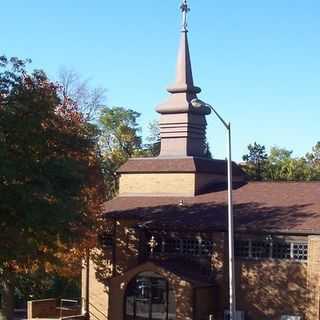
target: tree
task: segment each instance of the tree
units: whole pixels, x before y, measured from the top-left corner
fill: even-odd
[[[307,153],[306,156],[307,160],[311,162],[316,165],[320,165],[320,141],[318,141],[315,146],[312,147],[312,151],[311,153]]]
[[[293,150],[288,150],[284,148],[272,147],[265,167],[265,175],[266,179],[270,180],[279,181],[308,181],[314,179],[313,168],[304,157],[292,157]]]
[[[248,149],[249,153],[243,156],[243,160],[247,162],[246,166],[243,168],[252,179],[257,180],[262,180],[263,178],[263,168],[268,157],[265,148],[265,146],[258,144],[255,141],[254,144],[250,144],[248,145]]]
[[[149,134],[146,138],[147,142],[144,147],[147,156],[155,157],[159,155],[160,153],[160,149],[161,145],[160,142],[160,135],[159,122],[156,120],[152,121],[148,124],[148,130]]]
[[[108,191],[107,198],[110,199],[116,194],[118,188],[117,173],[117,169],[128,160],[131,156],[140,156],[145,154],[142,145],[142,139],[140,135],[141,130],[136,120],[140,117],[140,114],[132,110],[121,107],[114,107],[110,108],[106,107],[102,109],[99,121],[101,134],[100,139],[100,143],[102,158],[102,167],[104,172],[105,182],[108,187]]]
[[[309,165],[312,169],[312,179],[315,180],[320,180],[320,142],[319,140],[313,148],[312,147],[312,152],[306,154],[305,158]]]
[[[82,114],[87,121],[98,120],[100,110],[105,101],[106,88],[99,87],[95,88],[91,88],[89,80],[83,80],[78,73],[71,69],[70,70],[64,67],[60,70],[58,78],[59,82],[62,86],[61,94],[63,99],[71,99],[77,105],[78,109]]]
[[[75,103],[67,97],[61,98],[60,87],[49,80],[43,71],[27,72],[25,68],[27,61],[1,56],[0,61],[0,99],[0,204],[0,279],[4,311],[6,319],[12,319],[13,301],[13,291],[19,277],[37,272],[66,272],[82,253],[91,241],[97,215],[102,198],[103,186],[99,166],[96,145],[97,133],[94,127],[86,122],[78,111]]]

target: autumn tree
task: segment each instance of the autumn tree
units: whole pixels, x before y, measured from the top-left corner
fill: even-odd
[[[43,71],[26,72],[26,61],[0,56],[0,134],[0,244],[0,279],[5,319],[12,319],[13,301],[13,291],[20,276],[27,275],[37,272],[68,272],[82,252],[82,247],[87,247],[91,240],[103,190],[96,147],[97,137],[95,128],[87,123],[78,111],[75,103],[67,97],[61,98],[61,87],[50,81]]]

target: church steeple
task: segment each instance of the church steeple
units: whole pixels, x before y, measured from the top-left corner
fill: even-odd
[[[161,148],[159,157],[129,159],[118,171],[120,175],[120,196],[174,196],[194,196],[208,191],[214,186],[224,184],[227,176],[226,171],[227,166],[225,160],[215,160],[206,158],[206,116],[212,110],[204,104],[194,107],[191,101],[196,98],[201,89],[194,85],[191,64],[188,42],[187,14],[189,10],[187,0],[183,0],[181,5],[182,17],[182,27],[177,66],[176,79],[173,85],[168,88],[170,95],[166,102],[158,106],[156,110],[160,115],[159,127],[160,127]],[[244,177],[238,168],[237,181],[243,181]]]
[[[190,102],[197,97],[197,93],[201,92],[201,88],[194,86],[188,39],[187,15],[190,10],[187,0],[183,0],[180,8],[182,12],[182,26],[180,44],[178,55],[176,71],[176,79],[173,85],[169,86],[168,91],[171,94],[167,102],[159,105],[155,110],[161,114],[160,121],[161,149],[160,156],[203,156],[205,151],[205,130],[206,126],[205,115],[210,114],[210,109],[204,106],[200,108],[194,108]]]

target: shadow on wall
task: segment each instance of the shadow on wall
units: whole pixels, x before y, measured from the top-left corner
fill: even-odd
[[[290,263],[283,261],[272,261],[267,260],[263,261],[241,261],[236,264],[237,290],[237,310],[246,310],[246,319],[279,319],[283,315],[295,315],[302,316],[303,319],[317,319],[317,305],[315,304],[314,295],[318,286],[314,282],[308,283],[307,265],[304,263]]]
[[[148,239],[144,238],[145,229],[189,232],[187,231],[204,232],[226,231],[227,213],[227,205],[211,202],[186,204],[182,206],[174,205],[160,205],[145,207],[137,207],[133,209],[114,212],[105,216],[105,223],[113,226],[112,233],[114,235],[113,246],[97,250],[94,261],[97,266],[97,277],[107,288],[109,279],[115,276],[123,274],[141,263],[140,252],[146,249]],[[238,310],[247,310],[248,319],[278,319],[282,314],[303,315],[308,319],[315,319],[317,312],[315,293],[318,289],[317,284],[319,280],[310,278],[306,263],[291,262],[270,260],[252,261],[246,260],[238,261],[236,268],[238,281]],[[251,202],[234,205],[235,221],[235,226],[238,230],[266,232],[278,229],[297,229],[305,227],[305,223],[319,217],[310,208],[314,204],[307,204],[288,206],[269,206],[263,203]],[[191,296],[185,294],[188,284],[181,280],[175,289],[177,300],[177,314],[185,314],[183,310],[191,311],[192,305]],[[167,277],[173,283],[178,280],[168,272]],[[219,288],[226,293],[227,283]],[[226,306],[221,306],[220,314]],[[226,268],[223,273],[227,275]]]
[[[221,231],[223,232],[227,230],[227,206],[224,204],[209,203],[200,203],[186,204],[182,206],[172,205],[141,207],[130,210],[115,212],[106,215],[104,223],[112,236],[112,244],[109,246],[102,246],[92,254],[92,258],[96,265],[97,275],[98,279],[103,283],[108,279],[114,276],[121,274],[134,267],[139,263],[139,256],[146,248],[148,239],[144,239],[144,230],[159,230],[189,232],[187,231],[202,232],[210,232]],[[235,225],[237,231],[249,231],[268,232],[279,229],[286,230],[291,230],[303,228],[306,221],[311,221],[320,216],[307,208],[313,205],[309,204],[286,206],[267,206],[262,203],[243,203],[234,205]],[[104,227],[99,233],[104,233]]]

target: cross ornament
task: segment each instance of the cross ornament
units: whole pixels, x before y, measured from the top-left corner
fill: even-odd
[[[187,19],[187,15],[190,10],[189,6],[188,5],[187,0],[183,0],[181,5],[180,7],[182,14],[182,31],[187,31],[187,25],[188,27]]]
[[[154,250],[157,246],[158,245],[157,241],[156,241],[154,236],[152,236],[149,242],[148,243],[148,244],[150,248],[150,253],[151,257],[153,257],[154,251]]]

